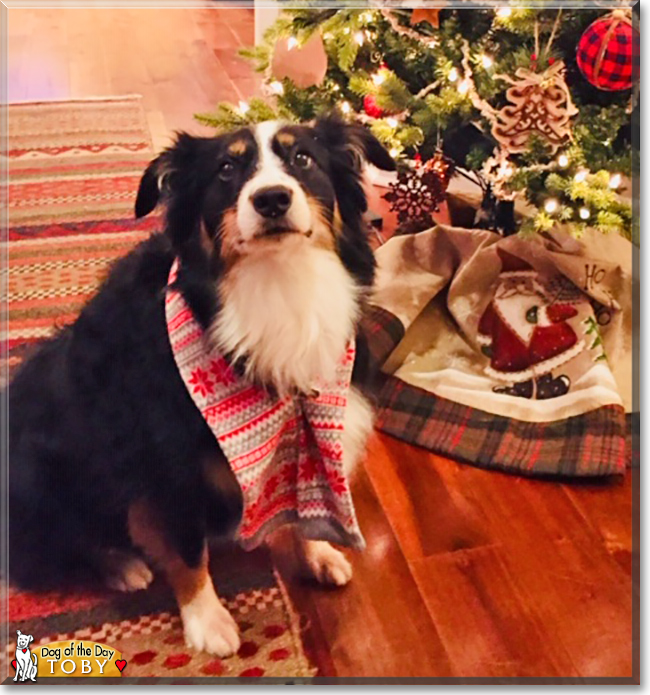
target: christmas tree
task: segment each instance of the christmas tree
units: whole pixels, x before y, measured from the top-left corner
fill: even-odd
[[[444,6],[399,8],[370,5],[367,9],[323,8],[286,9],[260,45],[242,51],[265,77],[265,96],[240,105],[221,103],[214,113],[196,115],[201,122],[221,129],[274,118],[305,122],[324,111],[339,109],[345,117],[365,123],[399,160],[427,160],[441,152],[481,185],[485,200],[506,201],[524,197],[532,207],[520,231],[541,232],[563,223],[578,237],[588,225],[606,233],[614,231],[632,237],[632,210],[620,192],[633,173],[633,116],[638,108],[638,33],[632,25],[632,10],[619,2],[613,7],[534,9],[519,6],[470,8]]]

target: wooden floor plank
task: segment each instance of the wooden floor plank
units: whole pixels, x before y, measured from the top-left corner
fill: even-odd
[[[454,477],[458,472],[459,464],[451,461],[440,460],[436,465],[436,459],[426,451],[406,445],[386,435],[378,435],[371,443],[367,459],[366,468],[407,559],[411,561],[438,553],[487,545],[493,542],[489,536],[483,519],[462,490],[454,481]]]
[[[346,677],[447,677],[455,675],[401,550],[365,472],[361,471],[353,489],[355,503],[367,544],[365,552],[352,555],[354,577],[349,585],[340,590],[324,591],[300,581],[295,574],[295,567],[289,557],[278,555],[278,562],[283,574],[288,579],[291,595],[298,609],[316,629],[316,634],[325,641],[336,672],[328,672],[328,663],[320,664],[322,675]],[[282,551],[275,546],[277,554]]]
[[[535,609],[517,590],[515,580],[504,564],[504,548],[484,547],[433,556],[413,563],[413,573],[457,674],[470,678],[576,677],[580,675],[573,665],[569,654],[546,629]]]

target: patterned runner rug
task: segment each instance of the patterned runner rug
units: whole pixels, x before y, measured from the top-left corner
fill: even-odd
[[[8,282],[8,322],[4,321],[2,342],[3,378],[7,378],[39,341],[59,326],[72,321],[107,271],[108,265],[157,228],[160,220],[153,216],[136,221],[132,214],[139,178],[154,153],[139,97],[80,101],[31,103],[9,106],[8,131],[9,203]],[[128,594],[99,591],[69,594],[35,594],[4,589],[2,637],[8,654],[14,653],[16,629],[34,636],[34,646],[64,639],[89,639],[115,646],[127,661],[124,677],[168,678],[259,677],[305,678],[315,674],[304,653],[297,617],[265,551],[250,553],[227,549],[228,571],[214,581],[242,630],[242,648],[234,658],[221,660],[186,649],[174,600],[163,581],[157,579],[147,591]],[[8,658],[6,675],[15,675]]]

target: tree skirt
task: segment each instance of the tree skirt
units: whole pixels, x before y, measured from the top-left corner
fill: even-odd
[[[376,427],[403,440],[473,465],[531,475],[600,476],[624,473],[629,454],[626,450],[626,412],[632,407],[632,246],[617,234],[586,233],[580,242],[559,233],[545,238],[502,237],[491,232],[439,226],[423,233],[391,239],[377,251],[379,269],[373,308],[363,320],[370,355],[382,372]]]
[[[113,262],[159,226],[160,220],[154,216],[134,221],[133,207],[140,176],[154,153],[139,97],[9,105],[8,159],[9,165],[8,332],[3,343],[4,376],[12,372],[39,339],[49,335],[55,327],[72,321]],[[106,591],[36,594],[8,590],[8,616],[2,627],[10,641],[9,654],[15,649],[16,630],[33,635],[36,645],[63,639],[87,639],[105,642],[120,649],[128,663],[123,677],[308,677],[314,674],[304,653],[293,609],[266,553],[228,552],[227,572],[215,582],[242,630],[242,646],[238,655],[223,661],[185,648],[175,602],[164,582],[158,580],[147,590],[129,595]]]

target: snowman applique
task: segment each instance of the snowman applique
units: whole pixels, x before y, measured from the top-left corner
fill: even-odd
[[[491,361],[485,372],[500,384],[491,389],[496,393],[531,399],[549,399],[564,395],[570,390],[571,380],[560,368],[585,349],[585,345],[568,321],[579,314],[575,304],[565,298],[566,293],[561,291],[554,294],[542,280],[539,273],[523,260],[499,249],[502,267],[494,297],[480,319],[477,338],[483,352]]]

